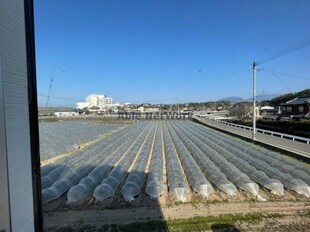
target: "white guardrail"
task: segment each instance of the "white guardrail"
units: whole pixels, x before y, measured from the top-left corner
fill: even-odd
[[[292,135],[288,134],[281,133],[268,130],[267,130],[256,128],[256,132],[269,135],[286,139],[290,139],[290,140],[302,142],[308,144],[310,144],[310,139],[302,137]],[[219,120],[213,120],[215,121],[222,124],[246,130],[253,131],[253,128],[251,127],[238,124],[231,123]]]

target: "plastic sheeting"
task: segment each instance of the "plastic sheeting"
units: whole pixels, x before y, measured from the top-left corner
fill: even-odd
[[[305,196],[310,197],[310,187],[303,180],[294,178],[293,176],[287,173],[282,172],[283,168],[283,163],[280,161],[270,157],[266,154],[264,155],[256,150],[258,148],[254,148],[243,141],[239,144],[239,140],[231,139],[227,136],[222,136],[217,132],[211,129],[207,129],[208,132],[203,135],[209,136],[206,134],[209,134],[210,139],[215,138],[219,141],[222,141],[221,146],[225,147],[229,150],[234,153],[234,155],[253,164],[257,169],[264,172],[268,176],[278,180],[287,188]],[[268,188],[275,186],[270,184],[272,183],[267,183]],[[203,132],[203,127],[200,131]],[[278,170],[275,166],[280,168]]]
[[[254,164],[252,161],[250,165],[246,160],[245,160],[238,158],[235,154],[231,152],[235,148],[229,146],[225,143],[219,139],[215,138],[212,133],[208,133],[200,132],[204,136],[202,136],[198,133],[194,132],[197,136],[201,136],[206,142],[207,139],[208,145],[209,145],[218,152],[230,162],[236,166],[240,170],[246,174],[253,180],[255,181],[262,186],[268,189],[273,193],[279,195],[283,195],[284,191],[283,184],[281,183],[277,180],[269,178],[266,174],[262,171],[257,170],[253,165]],[[243,151],[238,151],[239,154]]]
[[[112,168],[131,146],[134,141],[142,132],[145,126],[141,123],[138,123],[131,127],[132,131],[126,135],[126,141],[120,141],[115,145],[116,149],[108,158],[103,161],[95,168],[89,173],[87,177],[83,178],[78,185],[73,186],[68,192],[67,197],[67,204],[71,204],[82,200],[92,195],[93,192],[96,186],[100,184],[104,178],[106,178]]]
[[[295,171],[297,174],[299,170],[303,171],[305,173],[309,176],[310,174],[310,170],[309,165],[306,164],[298,160],[288,157],[281,155],[272,151],[268,151],[268,156],[273,157],[271,158],[277,159],[277,160],[285,165],[289,165],[295,167]],[[304,179],[305,183],[306,181],[308,185],[310,185],[309,180],[310,179]],[[260,151],[263,153],[264,153],[267,151],[265,150]],[[261,150],[260,148],[259,150]]]
[[[51,166],[56,168],[52,170],[46,175],[41,177],[41,188],[44,189],[49,187],[59,179],[61,178],[74,169],[84,163],[94,154],[96,154],[101,151],[104,147],[108,145],[108,142],[103,139],[96,143],[77,151],[72,154],[71,155],[60,160],[55,161]]]
[[[296,179],[298,179],[302,180],[309,185],[310,183],[310,175],[306,172],[302,170],[298,169],[298,167],[287,163],[274,158],[275,157],[270,156],[270,153],[265,151],[264,153],[263,151],[256,149],[251,148],[253,147],[246,147],[248,148],[243,148],[244,151],[248,153],[251,149],[251,155],[256,157],[256,159],[267,162],[269,165],[279,170],[284,173],[286,173],[290,175]]]
[[[112,197],[120,184],[125,178],[127,176],[128,172],[129,169],[136,156],[140,152],[141,146],[149,134],[150,132],[150,128],[153,127],[153,123],[149,123],[144,132],[142,133],[138,139],[132,146],[126,154],[117,164],[112,170],[109,174],[108,177],[103,180],[102,184],[101,184],[95,188],[93,195],[95,198],[97,202],[105,200],[107,198]]]
[[[208,128],[203,127],[199,125],[198,127],[202,130],[204,130],[208,132],[211,131],[218,136],[219,136],[226,141],[234,141],[238,143],[238,148],[242,149],[240,150],[246,149],[246,151],[251,150],[257,157],[258,158],[267,156],[269,160],[270,159],[274,160],[274,164],[281,164],[281,165],[276,166],[281,168],[287,165],[290,166],[288,170],[294,170],[294,173],[290,173],[293,177],[303,179],[309,185],[308,180],[309,182],[310,170],[309,165],[306,164],[296,159],[282,155],[280,154],[255,145],[234,137],[224,134]],[[300,176],[298,176],[299,173],[304,173]],[[285,172],[285,169],[282,169],[283,172]],[[301,176],[305,174],[308,176]]]
[[[84,163],[94,155],[92,154],[97,154],[110,144],[114,142],[120,141],[126,137],[126,133],[132,129],[128,127],[111,135],[111,136],[106,139],[104,138],[89,146],[75,152],[69,156],[67,156],[56,161],[46,167],[48,169],[50,169],[49,173],[41,178],[41,188],[44,189],[50,187],[51,185],[70,171]],[[44,166],[42,170],[46,170]],[[51,166],[53,168],[48,168]]]
[[[49,187],[56,181],[60,178],[63,173],[67,172],[70,168],[70,166],[65,164],[63,164],[53,170],[47,175],[42,177],[41,180],[41,188],[44,189]]]
[[[142,147],[142,149],[136,161],[133,166],[127,179],[121,190],[121,193],[125,200],[126,201],[132,201],[135,197],[139,195],[144,179],[146,166],[149,159],[149,156],[152,149],[154,138],[154,132],[157,133],[153,130],[151,130],[150,134],[146,140]],[[157,131],[157,127],[156,125],[156,129]]]
[[[246,152],[251,151],[251,154],[254,154],[257,159],[263,158],[264,160],[268,159],[268,161],[272,161],[270,165],[284,172],[286,172],[293,176],[293,177],[301,179],[309,185],[310,179],[310,170],[309,166],[300,161],[274,152],[247,142],[233,137],[202,126],[198,125],[198,129],[208,132],[213,131],[212,133],[223,140],[231,142],[234,141],[237,145],[240,150],[245,150]]]
[[[259,186],[254,182],[245,174],[242,172],[235,166],[228,161],[221,155],[216,151],[213,149],[203,141],[204,139],[196,133],[195,134],[191,131],[186,130],[186,131],[192,139],[194,143],[201,148],[204,153],[214,162],[227,177],[230,181],[231,181],[239,188],[245,191],[250,193],[255,196],[260,200],[265,200],[259,194]],[[193,139],[193,138],[197,138],[198,139]]]
[[[126,128],[112,134],[108,137],[75,152],[71,155],[60,159],[51,165],[44,166],[45,174],[42,178],[42,185],[44,189],[42,193],[43,203],[56,199],[68,190],[68,205],[82,200],[93,195],[98,202],[114,195],[122,182],[126,181],[121,189],[121,193],[126,201],[130,201],[140,194],[145,178],[149,159],[151,161],[147,178],[145,192],[152,198],[157,198],[162,194],[164,185],[163,180],[164,156],[166,160],[167,180],[169,192],[178,200],[185,202],[191,186],[193,190],[207,197],[212,193],[213,189],[210,182],[214,184],[217,188],[232,196],[236,194],[236,187],[254,195],[260,200],[266,200],[259,195],[259,185],[268,189],[273,193],[283,195],[283,186],[306,196],[310,197],[309,176],[309,172],[296,161],[283,159],[277,154],[251,144],[194,123],[186,121],[177,121],[155,122],[145,121],[136,123]]]
[[[114,124],[104,124],[90,123],[75,121],[66,121],[62,122],[45,122],[39,124],[40,140],[40,154],[42,160],[54,157],[57,154],[63,153],[70,150],[74,150],[78,149],[78,144],[84,143],[98,138],[103,134],[120,127],[120,125]]]
[[[186,197],[189,191],[189,188],[186,179],[184,175],[183,169],[181,165],[177,155],[167,128],[167,124],[164,124],[163,131],[164,132],[165,150],[166,158],[167,174],[169,191],[174,195],[177,200],[184,202],[186,201]]]
[[[162,138],[162,123],[160,123],[157,130],[153,149],[153,154],[150,166],[145,192],[152,198],[157,198],[162,195],[163,191],[163,152],[162,145],[163,147]]]
[[[82,165],[76,166],[67,174],[62,178],[58,180],[51,186],[47,188],[42,191],[42,204],[49,202],[58,198],[65,192],[73,186],[75,185],[93,169],[97,166],[96,165],[106,158],[116,149],[116,145],[121,138],[115,141],[110,141],[116,136],[115,134],[112,136],[104,142],[102,142],[106,145],[101,152],[97,153],[98,142],[92,145],[91,146],[90,158],[83,157],[84,164]],[[128,132],[130,128],[126,130]],[[125,136],[127,135],[122,135]]]
[[[221,172],[221,170],[202,152],[199,147],[194,144],[191,139],[184,134],[179,128],[174,127],[177,134],[179,134],[181,139],[186,146],[197,163],[205,174],[208,180],[212,182],[213,184],[217,186],[217,188],[231,196],[237,195],[236,194],[236,188],[234,184],[228,180],[225,174]],[[171,125],[175,126],[175,123]]]
[[[190,153],[180,139],[171,126],[168,126],[173,141],[181,162],[187,178],[189,183],[195,192],[200,194],[206,198],[214,191],[212,186],[197,164],[193,158]]]
[[[90,146],[88,146],[84,149],[81,149],[73,152],[71,155],[62,157],[57,159],[57,160],[50,164],[41,167],[41,176],[43,177],[49,174],[49,173],[63,164],[68,164],[73,165],[84,158],[85,158],[90,154],[92,149],[95,150],[99,151],[103,149],[107,144],[106,142],[110,143],[112,141],[118,138],[119,137],[128,130],[132,130],[128,127],[117,131],[113,131],[111,135],[106,138],[102,138],[95,143]]]
[[[257,148],[253,148],[252,146],[241,146],[238,142],[233,140],[229,140],[229,137],[225,137],[224,140],[225,143],[230,145],[230,149],[237,155],[242,155],[242,159],[247,159],[254,163],[258,169],[262,170],[268,175],[281,181],[286,188],[290,189],[308,197],[310,196],[310,186],[301,179],[296,179],[300,176],[303,176],[305,180],[309,180],[306,173],[304,171],[296,169],[291,165],[285,165],[279,160],[268,156],[269,153],[263,153],[259,152]],[[247,145],[243,140],[241,144]],[[240,153],[240,150],[245,151]],[[239,152],[235,150],[238,148]]]

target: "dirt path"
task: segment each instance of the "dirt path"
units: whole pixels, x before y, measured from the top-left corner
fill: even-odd
[[[199,203],[194,205],[190,204],[182,204],[177,206],[161,208],[142,208],[102,210],[95,209],[83,210],[72,210],[66,211],[45,213],[44,216],[45,227],[54,227],[58,225],[66,226],[73,225],[92,225],[97,226],[105,224],[114,224],[112,223],[123,224],[133,222],[151,220],[167,220],[197,217],[198,216],[205,217],[213,215],[214,216],[226,214],[249,213],[278,213],[291,214],[296,213],[299,211],[310,211],[310,206],[308,203],[300,202],[269,202],[265,203],[237,203],[207,204]]]
[[[214,204],[210,205],[204,204],[197,204],[195,205],[187,204],[176,206],[169,208],[162,208],[164,218],[169,220],[170,219],[198,217],[204,217],[212,215],[215,216],[225,214],[250,213],[254,213],[258,212],[263,213],[271,213],[284,212],[304,210],[310,210],[310,206],[305,203],[293,202],[277,202],[273,203],[269,202],[263,203],[240,203]]]

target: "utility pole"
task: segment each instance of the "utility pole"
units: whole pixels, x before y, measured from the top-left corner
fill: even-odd
[[[253,123],[252,140],[255,141],[256,139],[256,109],[256,74],[257,68],[255,60],[254,59],[252,67],[253,73]]]

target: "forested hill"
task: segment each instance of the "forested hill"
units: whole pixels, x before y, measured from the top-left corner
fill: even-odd
[[[286,102],[297,97],[306,96],[310,96],[310,89],[305,89],[305,90],[298,92],[294,93],[290,93],[279,96],[274,98],[270,100],[270,104],[273,105],[278,105],[282,103]]]

